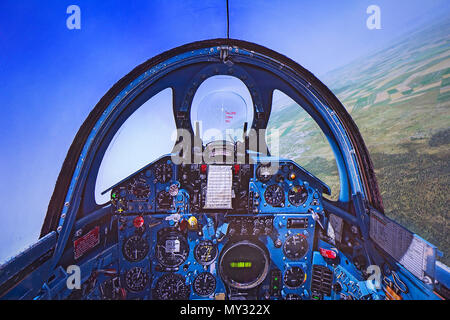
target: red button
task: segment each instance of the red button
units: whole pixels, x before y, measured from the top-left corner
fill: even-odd
[[[337,253],[335,251],[322,248],[318,249],[320,250],[320,254],[325,258],[334,259],[337,257]]]
[[[136,217],[133,221],[133,225],[137,228],[139,228],[143,226],[144,224],[144,218],[141,216]]]

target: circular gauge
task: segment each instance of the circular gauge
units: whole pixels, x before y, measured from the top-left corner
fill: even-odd
[[[294,186],[289,190],[288,195],[288,199],[291,204],[295,206],[299,206],[303,204],[307,200],[308,196],[308,192],[306,188],[302,186]]]
[[[212,263],[215,259],[218,253],[217,247],[216,246],[212,241],[208,240],[203,240],[196,245],[194,249],[194,256],[197,261],[201,264],[204,265],[208,265]]]
[[[131,182],[130,188],[131,192],[135,197],[139,199],[143,199],[148,198],[148,197],[150,193],[150,188],[145,178],[143,177],[139,177],[135,179]]]
[[[306,275],[302,268],[298,267],[292,267],[287,270],[284,275],[284,282],[288,288],[296,288],[303,284],[304,283],[306,279]]]
[[[276,184],[275,184],[268,186],[264,193],[264,197],[266,202],[270,205],[275,207],[284,204],[284,191],[282,187]]]
[[[284,300],[302,300],[302,298],[297,294],[290,293],[288,294],[284,297]]]
[[[142,268],[138,267],[134,267],[127,272],[125,276],[125,280],[127,288],[131,291],[135,292],[142,291],[148,283],[149,279],[148,275]]]
[[[208,272],[203,272],[198,275],[194,280],[193,285],[193,289],[196,294],[200,296],[208,296],[215,292],[216,285],[216,281],[215,276]]]
[[[305,236],[301,234],[294,234],[287,238],[285,242],[283,247],[283,251],[286,256],[292,260],[298,260],[300,259],[307,253],[308,249],[308,242]]]
[[[186,261],[189,253],[189,247],[188,243],[186,239],[180,232],[174,230],[166,231],[168,230],[163,230],[158,234],[158,238],[156,246],[156,257],[159,263],[164,266],[170,268],[174,268],[179,266]]]
[[[167,183],[172,177],[172,167],[170,164],[166,163],[161,163],[157,165],[155,169],[155,175],[157,182],[162,183]]]
[[[269,256],[261,243],[261,245],[245,240],[230,245],[225,249],[222,252],[219,265],[219,271],[222,278],[225,283],[230,286],[239,289],[251,289],[262,283],[268,274],[269,264]]]
[[[157,196],[157,204],[159,209],[165,210],[169,210],[172,206],[173,201],[173,197],[167,191],[163,190],[164,191],[160,191]]]
[[[263,183],[265,183],[269,181],[275,173],[275,168],[269,165],[259,165],[256,170],[256,176],[259,181]]]
[[[172,273],[167,273],[157,280],[154,290],[154,298],[158,300],[188,300],[190,293],[190,286],[186,285],[186,281],[184,277],[178,274]]]
[[[149,246],[147,241],[141,237],[137,235],[135,235],[126,239],[123,246],[122,251],[124,256],[128,261],[135,262],[139,261],[145,258],[149,250]]]

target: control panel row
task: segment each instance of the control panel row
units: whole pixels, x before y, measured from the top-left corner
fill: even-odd
[[[120,257],[119,265],[121,286],[126,290],[128,298],[145,299],[293,299],[304,299],[310,296],[309,288],[311,269],[312,250],[315,222],[311,215],[299,217],[295,215],[231,216],[218,218],[207,214],[172,217],[168,219],[167,215],[123,216],[118,217],[118,230]]]

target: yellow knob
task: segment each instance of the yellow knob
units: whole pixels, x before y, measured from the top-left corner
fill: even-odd
[[[191,230],[196,230],[198,227],[198,222],[195,216],[191,216],[188,220],[188,228]]]

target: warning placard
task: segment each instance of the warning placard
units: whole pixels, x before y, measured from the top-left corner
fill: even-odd
[[[91,249],[98,245],[100,242],[99,230],[99,226],[96,226],[95,228],[89,231],[89,232],[77,239],[73,242],[74,254],[74,259],[78,259]]]

